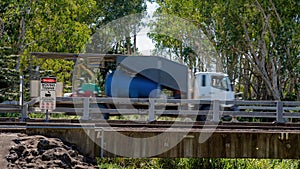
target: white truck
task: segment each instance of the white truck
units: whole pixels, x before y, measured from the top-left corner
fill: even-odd
[[[81,54],[65,53],[40,53],[36,52],[31,54],[39,58],[70,59],[75,59],[76,63],[73,75],[73,87],[72,96],[87,97],[95,96],[100,97],[140,98],[159,97],[174,99],[196,99],[201,101],[196,109],[201,110],[208,110],[212,108],[209,104],[202,104],[201,100],[210,101],[216,100],[227,101],[231,101],[235,99],[234,89],[233,88],[227,74],[215,72],[199,72],[191,73],[186,65],[175,62],[162,57],[154,56],[129,56],[118,54],[97,54],[85,53]],[[220,104],[222,108],[236,110],[235,105]],[[104,105],[102,104],[98,107],[105,108],[111,108],[115,106],[111,105]],[[198,116],[196,120],[204,120],[206,116]],[[108,114],[104,117],[109,118]]]
[[[102,72],[102,79],[99,81],[105,81],[103,86],[99,89],[105,92],[96,91],[83,90],[85,85],[95,85],[93,78],[98,76],[96,75],[92,77],[88,74],[85,74],[92,83],[81,83],[75,91],[82,94],[81,96],[88,96],[93,93],[100,97],[138,98],[161,97],[175,99],[193,99],[210,101],[214,100],[227,101],[231,101],[235,99],[234,89],[233,88],[227,74],[215,72],[201,72],[191,73],[186,65],[175,62],[162,57],[152,56],[135,56],[113,55],[93,55],[83,54],[77,59],[76,70],[79,77],[75,77],[75,79],[82,79],[83,73],[78,73],[79,72]],[[208,110],[211,108],[210,104],[199,104],[198,110]],[[222,108],[235,110],[234,105],[221,104]],[[196,120],[204,120],[206,116],[198,116]],[[111,108],[113,106],[107,105],[102,105],[102,108],[107,107]],[[99,71],[93,70],[93,67],[101,70]],[[89,69],[88,71],[81,68]]]

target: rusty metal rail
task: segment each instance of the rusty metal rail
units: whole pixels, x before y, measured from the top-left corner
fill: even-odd
[[[82,120],[67,121],[63,119],[59,120],[49,120],[49,122],[46,122],[40,119],[35,120],[31,119],[24,122],[19,121],[13,122],[0,122],[0,129],[17,129],[40,128],[51,128],[55,129],[63,128],[67,129],[78,128],[94,128],[92,127],[100,128],[126,128],[130,129],[139,128],[142,130],[149,129],[157,129],[174,128],[183,129],[187,128],[196,130],[205,128],[206,129],[212,128],[215,129],[231,129],[248,131],[250,130],[281,131],[287,131],[285,130],[300,132],[300,124],[294,123],[273,123],[269,122],[259,123],[254,123],[242,122],[236,123],[224,122],[216,123],[212,122],[208,123],[202,122],[175,122],[169,121],[139,122],[125,120],[100,120],[80,121]]]

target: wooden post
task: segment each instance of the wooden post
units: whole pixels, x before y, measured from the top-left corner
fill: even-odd
[[[284,123],[283,114],[283,105],[282,101],[277,101],[276,112],[277,110],[276,115],[276,121],[279,123]]]

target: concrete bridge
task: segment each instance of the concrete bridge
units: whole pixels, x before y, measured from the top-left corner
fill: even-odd
[[[190,157],[213,158],[261,158],[300,159],[300,148],[299,144],[300,140],[300,125],[288,124],[281,125],[273,124],[225,124],[193,124],[193,128],[190,123],[183,123],[176,125],[171,128],[162,125],[146,124],[114,124],[86,123],[82,125],[78,124],[54,123],[26,123],[26,133],[30,135],[39,134],[51,137],[58,137],[68,142],[76,144],[83,153],[92,157],[117,157],[121,156],[128,157]]]
[[[200,111],[196,109],[189,109],[188,104],[198,104],[205,101],[193,100],[185,100],[171,99],[166,101],[158,99],[131,99],[127,100],[117,99],[113,100],[109,98],[75,98],[79,101],[75,104],[73,98],[57,98],[57,107],[52,113],[60,113],[81,116],[81,123],[71,123],[71,121],[60,122],[51,120],[47,123],[27,119],[27,115],[32,112],[39,113],[44,113],[37,107],[39,99],[34,99],[26,103],[21,107],[17,105],[0,105],[0,112],[21,112],[20,122],[6,126],[14,130],[18,129],[29,134],[40,134],[52,137],[58,137],[68,142],[76,144],[83,153],[92,157],[115,157],[119,156],[130,157],[198,157],[221,158],[265,158],[296,159],[300,159],[300,126],[299,122],[300,116],[300,102],[272,101],[235,101],[227,104],[234,104],[239,106],[240,111],[226,111],[219,109],[219,104],[225,104],[220,101],[214,101],[210,103],[213,110]],[[112,120],[108,121],[102,120],[96,121],[92,120],[94,115],[100,115],[104,113],[110,113],[110,115],[129,115],[146,116],[149,120],[132,122],[126,121],[121,122]],[[162,114],[173,115],[182,118],[186,116],[206,115],[212,119],[205,122],[190,122],[168,121],[162,122],[157,120]],[[275,123],[227,122],[221,121],[221,117],[225,115],[233,117],[262,118],[274,119]],[[122,104],[122,109],[105,109],[91,106],[100,103],[107,103]],[[177,110],[161,110],[161,106],[165,104],[176,105]],[[133,106],[125,107],[133,103],[143,105],[147,105],[146,109],[132,109]],[[0,122],[0,130],[4,130],[3,126]]]

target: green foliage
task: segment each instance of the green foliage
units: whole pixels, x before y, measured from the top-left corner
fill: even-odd
[[[200,169],[198,168],[205,169],[240,169],[271,169],[269,168],[278,169],[298,169],[300,166],[300,160],[283,160],[261,159],[228,159],[222,158],[224,159],[218,158],[213,159],[207,158],[143,158],[139,159],[125,158],[97,158],[97,163],[100,168],[110,169],[114,168],[118,168],[131,169],[137,168],[154,169],[152,168],[161,169]]]
[[[33,118],[33,119],[37,118],[38,120],[38,118],[43,119],[45,119],[45,113],[29,113],[28,116],[29,118]]]
[[[265,99],[275,99],[294,100],[299,99],[299,79],[300,69],[299,65],[300,57],[300,26],[299,22],[300,5],[299,1],[291,1],[277,0],[265,2],[260,0],[242,1],[208,1],[186,0],[166,0],[157,2],[160,6],[155,13],[159,15],[169,15],[180,18],[193,24],[187,25],[183,22],[173,22],[173,20],[157,20],[158,23],[165,25],[174,25],[161,30],[155,23],[152,29],[163,34],[149,34],[156,43],[157,49],[163,49],[163,55],[177,56],[178,60],[185,63],[191,68],[199,68],[205,72],[205,65],[211,61],[203,59],[203,55],[196,50],[194,44],[196,40],[202,37],[190,31],[193,25],[207,36],[209,41],[214,47],[218,54],[218,58],[212,58],[218,65],[219,71],[224,71],[228,73],[232,81],[237,82],[237,90],[244,92],[244,98]],[[94,34],[102,26],[127,15],[139,13],[144,13],[147,7],[145,1],[141,0],[126,1],[122,0],[111,1],[81,0],[48,0],[36,1],[14,0],[2,0],[0,6],[0,100],[17,100],[19,78],[20,74],[25,76],[25,88],[28,93],[29,79],[37,79],[42,76],[57,76],[58,81],[64,82],[65,86],[70,86],[74,62],[70,61],[39,60],[29,56],[29,52],[84,52],[85,44],[91,40],[90,35]],[[136,44],[132,44],[131,38],[135,39],[136,34],[139,30],[139,25],[135,24],[130,25],[124,30],[117,30],[127,34],[118,39],[111,37],[105,40],[99,36],[100,41],[94,44],[104,44],[110,46],[108,52],[130,54],[137,51]],[[181,38],[166,35],[178,35],[178,31],[182,34]],[[129,17],[127,22],[131,22]]]
[[[63,113],[50,113],[50,119],[79,119],[79,116],[74,116],[66,115]],[[45,119],[45,113],[43,112],[41,113],[30,113],[28,114],[29,118],[36,118]],[[17,115],[16,117],[18,117]]]
[[[28,27],[31,29],[27,29],[26,34],[26,41],[29,45],[28,46],[28,52],[34,51],[45,52],[51,51],[52,52],[72,52],[76,53],[82,51],[85,44],[89,38],[90,30],[88,26],[85,22],[84,18],[88,17],[90,10],[95,7],[95,3],[93,0],[85,1],[73,1],[61,0],[57,1],[50,0],[46,1],[35,1],[31,3],[31,12],[32,18],[28,23]]]
[[[262,159],[221,159],[221,160],[224,165],[224,169],[231,169],[235,168],[246,169],[271,169],[269,168],[278,169],[296,169],[300,167],[299,165],[299,161],[297,160],[280,160]]]
[[[238,83],[237,88],[244,93],[244,98],[267,99],[279,99],[290,98],[289,95],[295,95],[299,98],[299,86],[297,85],[299,80],[299,59],[300,49],[299,45],[300,37],[300,25],[299,23],[300,3],[291,0],[285,1],[281,0],[267,1],[256,0],[246,1],[208,1],[186,0],[166,0],[162,1],[157,1],[160,6],[156,13],[175,16],[185,19],[198,26],[205,34],[218,52],[217,67],[223,67],[223,71],[227,72],[233,81]],[[163,37],[151,36],[161,48],[171,48],[171,52],[177,51],[178,47],[177,42],[173,43],[172,37]],[[171,28],[167,27],[177,33],[181,33],[176,26]],[[195,52],[197,58],[202,58],[201,54]],[[194,56],[189,58],[194,60]]]
[[[51,119],[80,119],[80,116],[72,115],[72,116],[64,114],[58,113],[51,113],[50,116]]]
[[[142,0],[133,0],[129,1],[123,0],[117,0],[112,2],[102,1],[97,1],[97,8],[102,9],[99,16],[97,21],[91,25],[94,29],[93,30],[93,36],[90,43],[87,46],[86,50],[90,53],[104,53],[125,54],[129,55],[133,54],[137,54],[136,41],[136,35],[139,31],[142,24],[141,17],[145,16],[146,7],[146,2]]]
[[[5,100],[14,100],[18,98],[19,82],[19,72],[15,69],[19,66],[18,65],[17,61],[18,55],[14,55],[7,53],[4,51],[0,49],[0,96],[0,100],[4,101]]]
[[[71,86],[71,79],[73,70],[74,62],[70,61],[46,59],[37,59],[29,55],[30,52],[67,52],[74,53],[85,52],[85,45],[90,40],[90,36],[95,32],[96,28],[111,21],[124,16],[145,11],[146,7],[146,3],[142,0],[126,1],[120,0],[112,2],[108,1],[84,0],[43,0],[39,1],[11,0],[5,0],[0,2],[0,82],[0,98],[3,100],[10,99],[15,101],[18,97],[17,87],[19,75],[25,75],[25,88],[28,93],[29,79],[38,79],[44,76],[56,76],[59,82],[63,82],[65,86]],[[123,48],[128,50],[127,46],[133,46],[128,40],[123,39],[125,42]],[[64,92],[70,92],[69,89],[64,88]],[[13,60],[11,56],[16,56]],[[130,48],[136,48],[135,46]]]
[[[97,7],[100,9],[102,9],[101,14],[102,18],[99,19],[98,26],[100,26],[108,23],[115,20],[119,19],[119,18],[133,14],[141,13],[145,11],[147,7],[145,1],[143,0],[129,0],[131,1],[123,0],[116,0],[112,3],[108,3],[107,1],[98,1],[97,3]]]
[[[0,113],[0,117],[5,117],[12,118],[16,118],[20,117],[21,113]]]
[[[107,169],[124,168],[129,169],[144,168],[148,169],[157,168],[162,168],[157,165],[159,165],[157,160],[149,158],[136,159],[132,158],[97,158],[97,163],[100,168]]]
[[[187,161],[183,159],[177,158],[171,159],[173,158],[159,158],[157,162],[159,167],[159,168],[172,169],[178,169],[185,168],[187,167],[187,163],[186,163]]]
[[[19,75],[25,75],[25,89],[28,93],[29,79],[38,79],[42,76],[56,76],[59,82],[63,82],[66,86],[70,86],[74,62],[73,61],[43,60],[38,60],[29,56],[29,52],[72,52],[77,53],[83,50],[86,43],[89,39],[91,31],[89,26],[94,20],[93,10],[96,9],[96,2],[93,0],[84,1],[80,0],[74,1],[61,0],[57,1],[50,0],[38,1],[18,1],[12,0],[8,1],[0,1],[0,67],[1,71],[0,78],[1,80],[0,95],[3,99],[16,100],[18,96]],[[40,71],[37,72],[33,71],[36,69]]]

